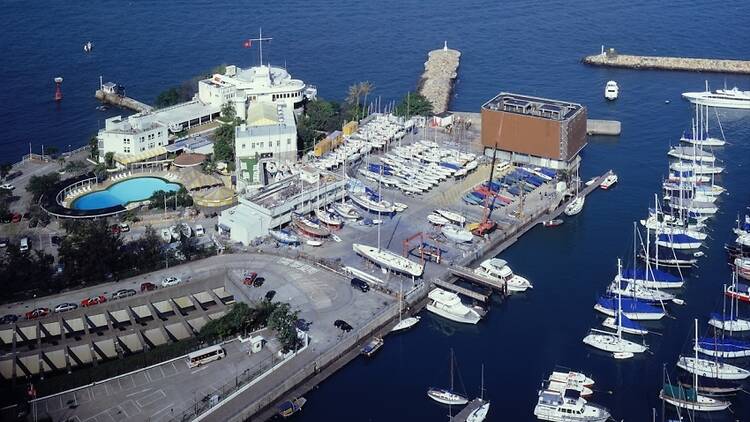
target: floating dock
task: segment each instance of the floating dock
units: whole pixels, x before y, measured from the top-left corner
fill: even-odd
[[[737,60],[675,57],[629,55],[618,54],[612,47],[606,50],[603,47],[601,53],[585,57],[582,62],[589,65],[616,67],[635,69],[651,69],[681,71],[744,74],[750,74],[750,60]]]
[[[458,285],[454,283],[448,282],[439,279],[435,279],[431,282],[435,285],[444,289],[449,290],[467,297],[484,302],[486,302],[489,300],[489,296],[481,293],[474,290],[463,287]]]
[[[587,119],[587,135],[596,135],[619,136],[621,132],[621,122],[612,120],[599,120]]]
[[[148,112],[153,111],[153,107],[129,97],[119,95],[115,93],[107,92],[99,88],[95,93],[95,97],[103,103],[110,104],[129,109],[138,112]]]
[[[433,107],[433,113],[438,114],[447,111],[452,93],[459,65],[459,61],[461,53],[457,50],[449,49],[446,42],[443,48],[429,52],[428,59],[424,64],[425,68],[418,86],[418,92],[429,100]]]
[[[504,281],[493,279],[476,274],[470,269],[466,267],[454,265],[449,267],[448,270],[452,275],[492,289],[500,292],[504,295],[507,295],[507,287]]]

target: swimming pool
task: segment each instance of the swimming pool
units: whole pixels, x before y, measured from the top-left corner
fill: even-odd
[[[105,190],[88,193],[74,200],[71,207],[74,209],[85,210],[92,210],[105,208],[120,205],[125,205],[131,202],[139,201],[149,199],[154,192],[161,190],[172,192],[179,190],[180,184],[170,183],[163,179],[155,177],[139,177],[122,181],[114,184]]]

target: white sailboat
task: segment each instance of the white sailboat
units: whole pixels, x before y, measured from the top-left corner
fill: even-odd
[[[701,411],[706,412],[721,411],[727,409],[731,404],[730,402],[718,400],[704,395],[698,394],[698,371],[693,371],[693,388],[686,388],[665,383],[659,395],[660,399],[676,407],[686,409],[692,411]],[[695,327],[695,356],[694,361],[698,361],[698,321],[696,317],[694,321]]]
[[[467,243],[473,241],[473,234],[469,231],[458,226],[451,224],[446,224],[441,229],[441,233],[448,239],[454,242],[459,243]]]
[[[399,302],[399,321],[391,330],[391,332],[396,332],[405,330],[410,328],[417,324],[420,321],[421,317],[415,316],[403,318],[403,282],[400,283]]]
[[[611,352],[616,359],[625,359],[633,357],[635,353],[644,353],[648,348],[644,345],[633,342],[622,337],[622,318],[617,318],[617,329],[615,333],[607,331],[592,329],[588,335],[583,339],[583,343],[603,351]],[[617,315],[622,315],[621,296],[622,295],[618,294],[618,304]],[[618,275],[622,275],[622,269],[621,260],[618,259]]]
[[[750,377],[750,371],[740,367],[721,362],[717,360],[713,360],[691,357],[680,356],[677,366],[692,374],[696,374],[702,377],[725,380],[743,380]]]
[[[423,265],[419,264],[392,252],[388,250],[378,248],[362,244],[354,243],[352,246],[354,252],[388,269],[398,272],[418,277],[422,275],[424,269]]]
[[[580,183],[580,179],[578,179],[577,172],[578,171],[576,168],[576,178],[574,179],[576,184],[576,194],[574,199],[566,206],[564,211],[565,215],[569,216],[573,216],[579,214],[582,210],[584,206],[585,202],[585,196],[581,196],[579,190]]]
[[[428,397],[440,403],[448,405],[464,405],[468,403],[468,399],[465,397],[453,391],[454,389],[454,378],[453,374],[454,368],[454,360],[453,351],[451,348],[450,373],[450,388],[448,389],[432,387],[428,389],[427,394]]]
[[[458,213],[443,209],[437,209],[433,212],[441,216],[458,225],[462,226],[466,223],[466,218]]]
[[[438,226],[444,226],[450,224],[450,221],[444,217],[438,214],[432,213],[427,216],[427,220],[432,224]]]

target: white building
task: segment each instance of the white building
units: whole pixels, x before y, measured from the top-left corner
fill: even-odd
[[[284,103],[276,103],[258,102],[250,105],[246,123],[239,125],[235,130],[235,150],[238,190],[242,191],[251,188],[258,188],[266,182],[263,177],[263,168],[265,162],[273,162],[296,161],[297,155],[296,126],[294,113],[290,106]]]
[[[238,117],[244,120],[248,118],[248,107],[255,103],[270,103],[284,105],[291,111],[307,99],[314,99],[317,92],[315,87],[307,85],[301,80],[293,79],[284,68],[267,65],[255,66],[244,70],[232,65],[226,67],[224,74],[215,74],[210,78],[200,81],[198,85],[198,94],[190,101],[163,109],[135,114],[125,119],[119,116],[107,120],[104,128],[98,133],[100,161],[104,160],[105,153],[112,152],[122,157],[128,154],[137,154],[141,157],[151,155],[149,149],[159,149],[154,154],[162,147],[168,144],[170,133],[174,133],[210,122],[219,117],[222,106],[227,103],[233,104]]]
[[[219,227],[222,232],[227,233],[232,240],[248,245],[255,239],[268,236],[270,230],[276,229],[290,222],[293,212],[308,213],[315,209],[326,207],[333,202],[341,199],[345,192],[346,181],[339,175],[311,167],[302,169],[298,174],[268,185],[260,191],[238,196],[239,204],[222,212],[219,217]]]

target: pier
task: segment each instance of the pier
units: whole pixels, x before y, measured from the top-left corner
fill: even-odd
[[[452,275],[492,289],[500,292],[507,295],[507,287],[504,281],[493,279],[476,274],[469,268],[455,265],[448,268],[448,270]]]
[[[434,279],[433,284],[444,289],[449,290],[467,297],[484,302],[488,302],[489,296],[464,287],[458,285],[454,283],[448,282],[438,279]]]
[[[446,42],[442,49],[434,50],[428,53],[428,60],[424,63],[425,69],[420,80],[418,87],[418,92],[429,100],[433,107],[433,113],[438,114],[447,111],[449,104],[459,65],[459,61],[461,53],[457,50],[449,49]]]
[[[451,422],[467,422],[468,418],[475,410],[479,408],[487,402],[480,398],[476,398],[467,404],[456,416],[452,417]]]
[[[619,136],[621,132],[621,122],[612,120],[601,120],[587,119],[587,135],[596,135]]]
[[[95,91],[95,97],[102,102],[106,104],[110,104],[129,109],[138,112],[149,112],[153,110],[153,107],[129,97],[111,92],[107,92],[101,88]]]
[[[629,55],[618,54],[613,48],[606,49],[602,48],[601,54],[587,56],[583,59],[583,63],[595,66],[604,66],[637,69],[651,69],[681,71],[744,74],[750,74],[750,60],[737,60],[719,59],[651,56]]]

